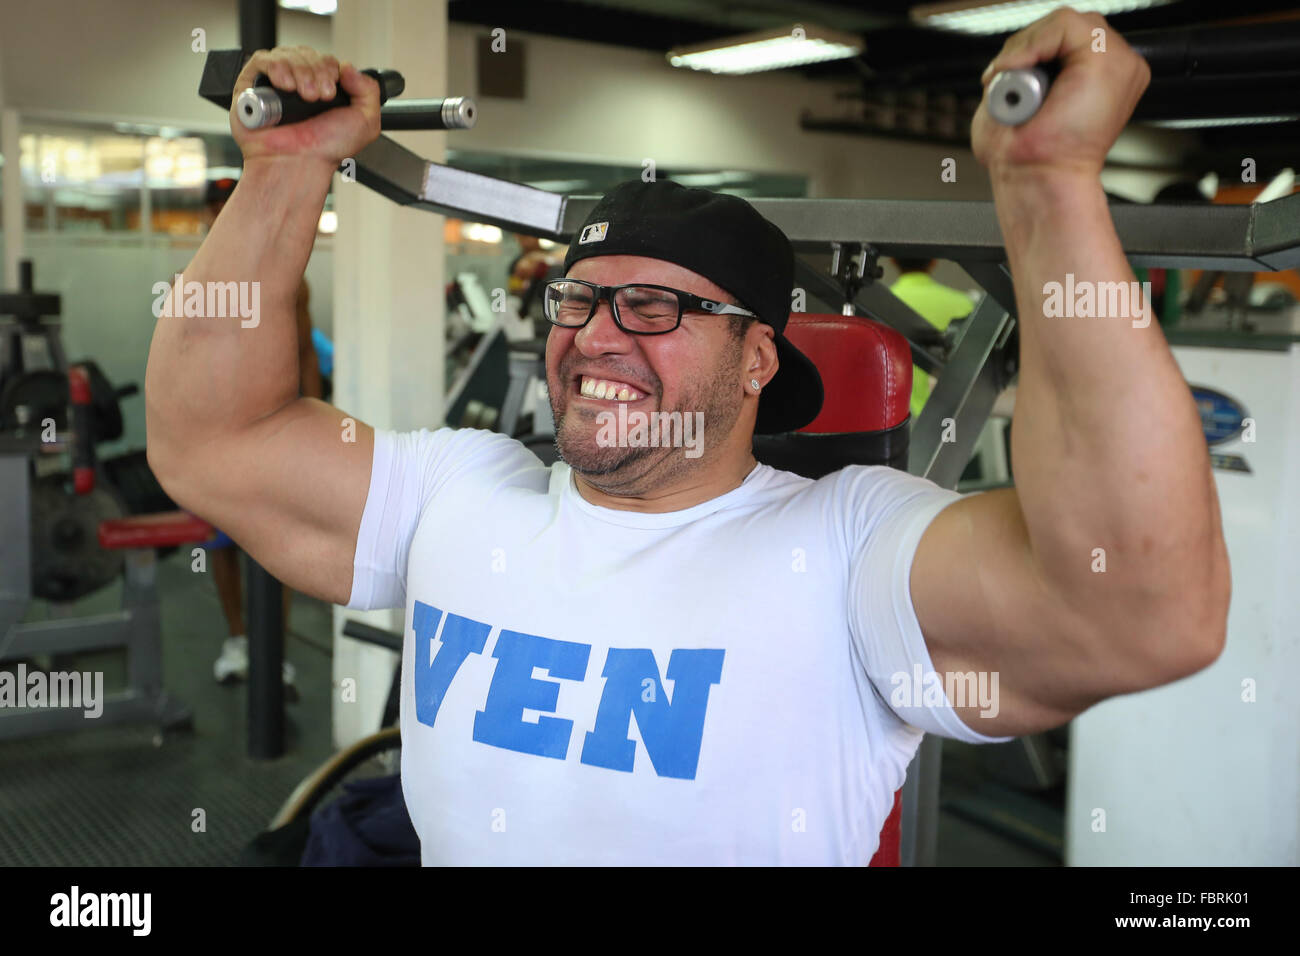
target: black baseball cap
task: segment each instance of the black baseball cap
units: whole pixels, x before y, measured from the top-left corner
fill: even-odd
[[[823,384],[815,365],[782,335],[789,317],[794,270],[793,248],[784,233],[742,198],[682,185],[670,180],[629,180],[611,189],[595,206],[569,246],[564,265],[565,276],[577,260],[598,256],[631,255],[666,260],[700,274],[723,289],[773,330],[779,365],[777,372],[761,394],[755,429],[758,434],[774,434],[794,431],[810,423],[820,411],[824,397]]]

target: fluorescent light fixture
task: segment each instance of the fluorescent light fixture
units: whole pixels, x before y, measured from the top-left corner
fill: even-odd
[[[670,50],[666,57],[672,66],[716,73],[741,74],[784,68],[857,56],[863,52],[864,44],[860,37],[811,25],[795,24],[788,28],[755,32]]]
[[[318,231],[323,234],[332,235],[337,232],[338,222],[337,213],[331,210],[323,210],[320,216],[318,224]]]
[[[320,15],[333,15],[337,9],[337,0],[279,0],[280,7],[290,10],[297,10]]]
[[[1174,129],[1183,129],[1259,125],[1290,122],[1300,120],[1300,113],[1290,114],[1226,117],[1195,118],[1147,121],[1147,125]]]
[[[532,187],[550,192],[565,193],[572,192],[587,188],[589,184],[586,179],[556,179],[552,180],[531,180],[524,183]]]
[[[749,172],[723,171],[721,172],[676,174],[669,177],[674,181],[684,186],[708,188],[743,183],[749,183],[754,178]]]
[[[921,25],[970,34],[997,34],[1016,31],[1043,17],[1062,5],[1061,0],[958,0],[954,2],[928,4],[911,7],[910,18]],[[1168,4],[1175,0],[1073,0],[1068,5],[1081,13],[1094,12],[1107,16]]]

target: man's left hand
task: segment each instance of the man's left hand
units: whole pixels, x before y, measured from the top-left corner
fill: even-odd
[[[1032,67],[1043,62],[1058,61],[1061,69],[1038,113],[1021,126],[1004,126],[989,116],[986,95],[975,116],[972,127],[972,147],[976,156],[998,179],[1005,180],[1021,173],[1062,171],[1098,177],[1107,155],[1149,83],[1151,70],[1145,60],[1097,13],[1083,14],[1064,6],[1010,37],[983,76],[985,88],[999,71]]]

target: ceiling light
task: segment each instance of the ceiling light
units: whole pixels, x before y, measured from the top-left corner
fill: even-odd
[[[1015,31],[1042,18],[1061,5],[1060,0],[959,0],[952,2],[919,5],[911,8],[910,17],[914,22],[931,27],[973,34],[997,34]],[[1095,12],[1107,16],[1168,4],[1175,0],[1072,0],[1069,6],[1081,13]]]
[[[283,9],[304,11],[320,15],[331,15],[335,13],[337,8],[337,0],[279,0],[279,4]]]
[[[783,68],[859,56],[865,47],[859,37],[810,25],[796,24],[788,28],[749,33],[671,50],[666,56],[672,66],[717,73],[740,74]]]
[[[1300,113],[1291,114],[1226,117],[1217,117],[1159,120],[1148,121],[1147,125],[1175,129],[1185,129],[1269,124],[1290,122],[1300,120]]]

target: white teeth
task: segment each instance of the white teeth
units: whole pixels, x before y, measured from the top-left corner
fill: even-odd
[[[609,400],[628,401],[638,400],[643,396],[625,384],[593,379],[583,376],[580,385],[580,394],[587,397]]]

